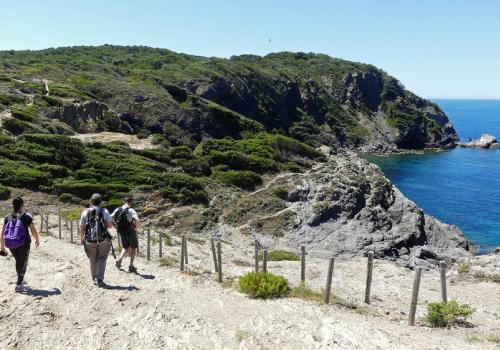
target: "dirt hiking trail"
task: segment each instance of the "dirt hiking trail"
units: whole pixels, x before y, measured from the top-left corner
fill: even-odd
[[[190,259],[187,272],[181,274],[176,260],[180,250],[176,237],[172,246],[165,246],[164,253],[173,266],[160,266],[156,256],[149,262],[140,256],[136,263],[140,274],[132,274],[116,268],[112,256],[108,259],[106,280],[111,289],[99,289],[91,283],[87,259],[81,246],[67,242],[68,232],[63,231],[63,240],[42,235],[40,248],[32,248],[26,280],[32,289],[26,294],[14,294],[15,271],[13,257],[0,258],[0,326],[2,333],[0,349],[308,349],[498,349],[498,345],[487,341],[485,336],[499,331],[498,283],[468,284],[464,281],[450,284],[449,295],[454,296],[478,309],[474,320],[475,328],[434,329],[422,326],[408,327],[403,310],[407,310],[413,273],[388,262],[377,262],[374,277],[373,305],[367,308],[350,309],[340,304],[326,305],[317,302],[291,298],[275,300],[253,300],[238,292],[231,278],[251,270],[252,248],[249,238],[232,237],[230,242],[223,244],[223,253],[225,284],[218,284],[213,270],[208,241],[200,239],[189,241]],[[334,292],[362,300],[366,260],[359,259],[339,264],[335,267]],[[285,275],[293,286],[299,283],[299,262],[269,262],[269,271]],[[319,289],[323,285],[326,266],[325,261],[310,259],[307,272],[310,285]],[[428,272],[422,286],[420,302],[438,298],[438,273]],[[422,317],[425,306],[419,305],[418,317]],[[470,341],[476,334],[482,339],[477,343]],[[478,290],[487,291],[479,298]],[[124,260],[125,269],[129,260]]]

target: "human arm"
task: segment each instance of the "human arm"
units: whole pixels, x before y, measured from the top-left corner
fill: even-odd
[[[132,220],[134,228],[136,228],[140,227],[141,223],[140,219],[137,213],[134,209],[131,209],[130,211],[132,215]]]
[[[33,237],[35,240],[35,246],[38,247],[39,247],[40,243],[39,235],[33,222],[31,222],[29,226],[29,228]]]
[[[84,244],[85,229],[86,223],[86,209],[82,214],[79,223],[80,244]]]
[[[5,255],[5,249],[4,234],[5,224],[3,224],[2,227],[0,238],[0,254],[4,256]]]

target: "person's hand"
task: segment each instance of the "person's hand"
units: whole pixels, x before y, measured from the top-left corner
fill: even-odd
[[[5,250],[1,250],[0,252],[0,256],[7,256],[7,252]]]
[[[35,246],[38,248],[40,245],[40,241],[38,237],[35,239]]]

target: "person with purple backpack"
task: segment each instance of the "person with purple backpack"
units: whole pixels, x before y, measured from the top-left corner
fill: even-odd
[[[13,213],[5,217],[0,238],[0,255],[5,256],[7,255],[5,248],[9,249],[14,257],[16,264],[17,280],[15,288],[16,293],[25,291],[26,285],[24,281],[24,277],[26,273],[31,243],[29,232],[30,230],[35,240],[35,246],[39,248],[40,242],[38,233],[33,223],[32,215],[24,211],[24,200],[20,197],[13,198]]]

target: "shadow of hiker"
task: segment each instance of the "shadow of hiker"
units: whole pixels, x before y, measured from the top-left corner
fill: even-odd
[[[107,285],[103,288],[105,289],[112,290],[133,291],[136,291],[141,290],[135,286],[131,285],[129,286],[125,286],[115,285],[105,284]]]
[[[51,290],[35,289],[31,289],[31,288],[19,293],[21,294],[36,297],[47,297],[61,294],[61,292],[57,287]]]
[[[136,275],[137,275],[144,279],[149,280],[154,280],[156,276],[148,274],[144,274],[136,273]]]

